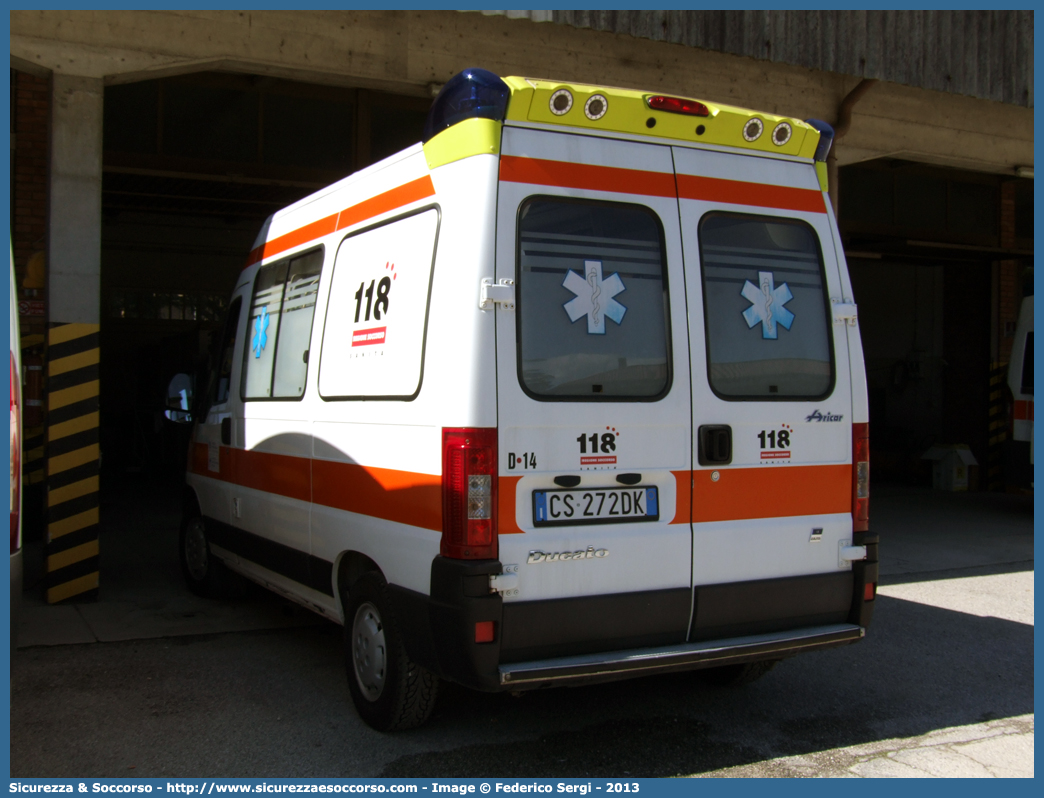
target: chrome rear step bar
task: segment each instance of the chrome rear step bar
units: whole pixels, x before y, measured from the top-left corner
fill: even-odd
[[[800,652],[842,645],[858,641],[865,635],[865,628],[850,624],[834,624],[765,634],[652,648],[637,649],[506,664],[499,666],[500,682],[503,688],[527,689],[546,686],[614,680],[628,677],[787,656]]]

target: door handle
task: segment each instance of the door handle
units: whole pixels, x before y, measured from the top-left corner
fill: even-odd
[[[700,465],[726,465],[731,463],[732,457],[732,431],[730,425],[700,425],[698,432],[698,460]]]
[[[231,445],[231,417],[227,417],[221,420],[221,443],[225,445]]]

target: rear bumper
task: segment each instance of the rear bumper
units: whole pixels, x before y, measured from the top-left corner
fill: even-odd
[[[656,673],[787,657],[802,652],[855,642],[862,638],[870,622],[874,600],[863,597],[867,583],[877,583],[877,536],[859,532],[855,543],[867,546],[867,559],[853,564],[851,571],[672,590],[589,596],[505,604],[499,594],[489,592],[489,577],[503,569],[497,560],[463,561],[436,557],[432,564],[430,596],[390,584],[390,592],[409,657],[444,678],[483,691],[521,690],[547,686],[611,680]],[[493,641],[477,642],[476,623],[494,627]]]
[[[844,645],[860,640],[865,634],[864,628],[853,624],[834,624],[795,630],[720,640],[689,643],[677,645],[507,664],[499,667],[500,686],[504,689],[516,690],[609,681],[625,678],[738,663],[748,661],[782,658],[803,652]]]

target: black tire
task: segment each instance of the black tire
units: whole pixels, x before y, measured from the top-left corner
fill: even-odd
[[[380,574],[372,572],[364,575],[353,585],[345,603],[345,621],[344,634],[346,665],[350,692],[358,714],[372,728],[384,732],[401,730],[418,727],[428,719],[435,704],[439,680],[433,673],[411,661],[406,654],[388,595],[387,584]]]
[[[765,660],[761,661],[741,663],[698,670],[698,674],[703,681],[716,686],[734,688],[749,684],[759,679],[774,668],[781,660]]]
[[[205,520],[198,514],[194,513],[185,517],[182,523],[179,539],[179,556],[182,572],[189,589],[195,594],[205,598],[221,598],[225,596],[226,588],[226,569],[223,563],[212,555]]]

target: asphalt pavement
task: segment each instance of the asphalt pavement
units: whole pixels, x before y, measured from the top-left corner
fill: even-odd
[[[926,489],[875,486],[871,507],[872,527],[881,534],[882,575],[872,627],[857,645],[794,657],[744,689],[710,687],[690,673],[523,694],[480,694],[444,683],[434,714],[425,728],[389,736],[369,730],[355,715],[347,689],[340,628],[260,590],[227,603],[199,600],[181,586],[176,557],[177,498],[144,489],[111,498],[103,507],[102,592],[98,603],[49,607],[30,594],[12,667],[11,767],[13,776],[184,777],[385,776],[389,777],[910,776],[1033,776],[1033,497],[996,494],[943,494]]]

